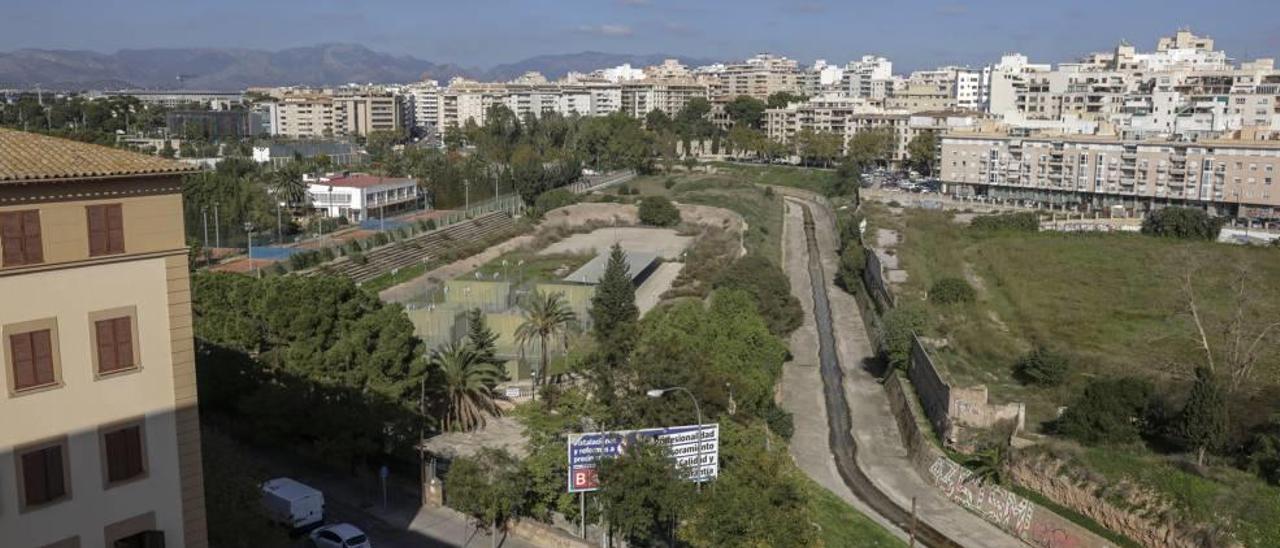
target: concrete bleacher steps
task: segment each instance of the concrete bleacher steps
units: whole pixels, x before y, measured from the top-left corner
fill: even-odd
[[[455,224],[384,245],[364,252],[364,264],[357,263],[347,256],[341,257],[308,273],[312,275],[320,272],[348,277],[358,283],[368,281],[393,270],[432,260],[456,246],[480,242],[502,234],[513,232],[516,227],[515,219],[503,212],[494,212],[477,217],[469,221]]]

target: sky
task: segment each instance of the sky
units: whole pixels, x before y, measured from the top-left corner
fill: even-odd
[[[28,48],[90,50],[108,53],[121,49],[165,47],[240,47],[272,50],[334,42],[357,43],[378,51],[410,55],[429,61],[484,68],[537,55],[595,51],[642,54],[661,53],[735,61],[766,50],[809,63],[818,58],[841,64],[864,54],[882,54],[895,62],[895,72],[953,64],[977,66],[997,61],[1001,53],[1019,51],[1039,62],[1070,61],[1087,52],[1111,49],[1122,38],[1144,50],[1153,50],[1157,38],[1183,26],[1213,37],[1233,58],[1280,57],[1280,0],[523,0],[0,0],[0,51]]]

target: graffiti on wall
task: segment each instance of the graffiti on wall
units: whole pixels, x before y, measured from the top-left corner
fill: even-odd
[[[1030,538],[1034,507],[1030,501],[996,485],[985,484],[977,480],[971,471],[945,457],[938,457],[929,469],[934,481],[947,497],[971,510],[993,523],[1021,538]]]

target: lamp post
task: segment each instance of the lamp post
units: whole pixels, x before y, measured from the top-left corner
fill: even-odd
[[[253,224],[250,222],[245,222],[244,227],[247,233],[247,247],[248,259],[251,267],[257,276],[259,272],[253,260],[252,253],[252,239],[254,228]]]
[[[697,421],[696,460],[697,471],[694,473],[699,473],[702,465],[701,459],[702,455],[702,430],[703,432],[702,417],[699,405],[694,395],[684,387],[677,386],[659,389],[652,389],[647,391],[646,395],[651,398],[660,398],[667,393],[674,391],[681,391],[689,396],[694,405]],[[695,478],[698,492],[701,492],[701,482],[700,478]]]

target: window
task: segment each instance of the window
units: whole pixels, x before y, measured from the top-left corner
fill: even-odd
[[[3,266],[18,266],[43,263],[42,245],[39,214],[38,210],[0,212],[0,244],[3,248]]]
[[[144,438],[142,430],[142,424],[138,423],[112,429],[102,433],[102,447],[105,476],[105,484],[109,486],[141,477],[146,473],[146,464]]]
[[[124,253],[124,241],[122,208],[120,204],[86,206],[88,222],[89,252],[91,257]]]
[[[41,329],[9,335],[9,360],[12,370],[11,380],[14,391],[22,391],[52,385],[57,382],[54,361],[53,335],[50,329]]]
[[[135,352],[133,325],[133,318],[129,316],[102,319],[94,321],[94,341],[96,349],[97,363],[97,372],[101,375],[134,368],[138,365]]]
[[[24,510],[60,501],[69,495],[66,460],[65,439],[54,443],[18,452],[19,479],[21,484],[22,506]]]

